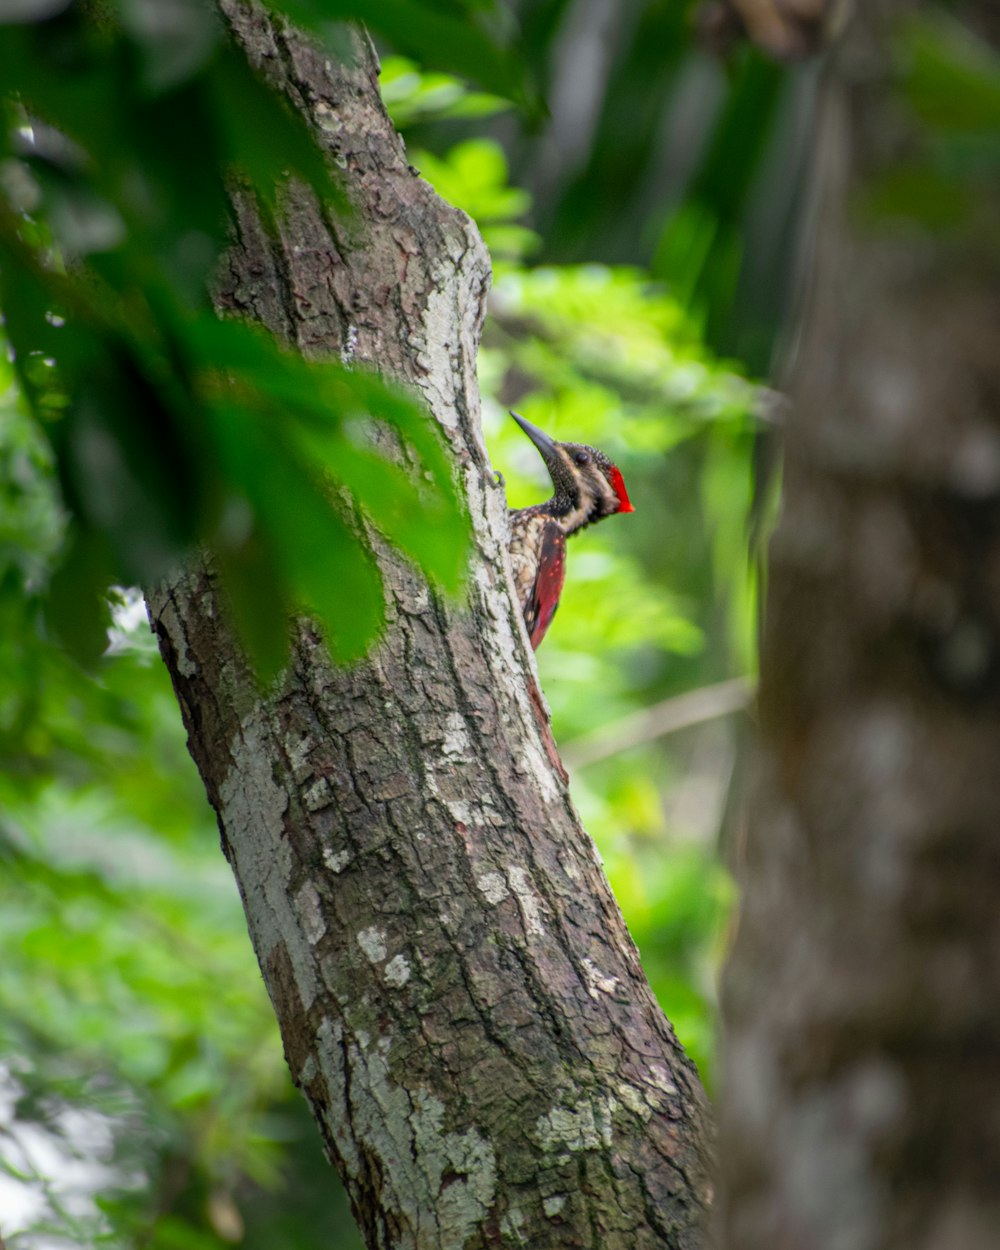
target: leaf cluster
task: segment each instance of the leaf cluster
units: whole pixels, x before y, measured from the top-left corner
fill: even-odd
[[[948,241],[948,263],[955,268],[998,265],[998,191],[1000,187],[1000,54],[949,13],[930,10],[899,22],[894,31],[894,83],[898,105],[908,132],[893,161],[868,179],[858,198],[867,225],[878,230],[898,230]]]
[[[36,356],[51,412],[7,406],[0,453],[9,484],[0,498],[0,550],[28,613],[0,645],[16,646],[6,672],[19,674],[0,699],[5,816],[4,947],[13,954],[0,971],[1,1045],[18,1058],[19,1121],[56,1131],[66,1109],[93,1108],[106,1130],[100,1205],[76,1194],[92,1223],[76,1229],[59,1213],[63,1236],[82,1244],[219,1247],[241,1212],[247,1245],[265,1244],[260,1229],[275,1227],[274,1244],[350,1244],[324,1210],[306,1227],[305,1202],[286,1203],[279,1220],[262,1189],[288,1162],[295,1132],[269,1006],[245,940],[238,899],[221,863],[169,690],[141,625],[123,628],[122,615],[94,680],[42,640],[38,606],[69,522],[52,474],[60,455],[53,428],[67,419],[60,356]],[[481,364],[485,422],[494,465],[505,473],[513,505],[542,499],[546,481],[536,454],[505,413],[513,405],[559,437],[584,439],[605,448],[621,466],[638,510],[573,540],[565,599],[538,659],[560,743],[679,690],[749,666],[755,586],[746,569],[745,522],[750,500],[753,390],[736,368],[705,349],[697,317],[636,265],[527,266],[537,238],[524,223],[529,198],[510,183],[506,157],[495,139],[478,138],[410,152],[422,172],[482,222],[500,256]],[[405,549],[407,507],[390,502],[415,479],[380,451],[367,414],[388,401],[378,382],[333,363],[306,370],[273,344],[175,294],[178,352],[198,410],[200,451],[241,484],[217,516],[220,543],[272,545],[285,581],[299,577],[295,560],[339,565],[309,532],[317,497],[352,500],[338,515],[347,530],[357,507],[378,495],[371,522]],[[651,743],[574,777],[574,793],[599,844],[655,988],[706,1075],[711,1076],[713,977],[731,888],[710,854],[733,745],[725,729],[667,744]],[[389,60],[384,68],[396,114],[423,126],[436,110],[469,123],[456,80]],[[406,425],[402,410],[381,420],[414,444],[410,457],[435,471],[424,425]],[[305,503],[281,456],[313,468],[319,485]],[[419,505],[447,531],[434,481],[419,486]],[[25,1183],[54,1209],[67,1195],[43,1175]],[[51,268],[56,277],[97,273],[92,253]],[[446,557],[414,551],[414,559],[446,565]],[[41,220],[24,209],[18,231]],[[479,100],[480,118],[499,106]]]
[[[289,614],[307,610],[324,627],[334,659],[345,663],[363,653],[384,619],[382,592],[370,542],[373,527],[443,588],[456,590],[465,566],[465,525],[451,472],[433,424],[413,399],[366,370],[335,360],[306,362],[243,322],[217,320],[207,295],[229,237],[229,191],[236,185],[252,197],[272,230],[280,216],[283,190],[292,178],[309,184],[330,213],[349,218],[351,207],[303,119],[253,70],[209,0],[109,0],[99,3],[27,0],[0,21],[0,302],[18,386],[50,445],[66,521],[62,558],[48,585],[35,585],[49,627],[77,657],[92,664],[104,647],[108,585],[151,584],[201,547],[218,567],[243,641],[262,676],[273,674],[286,657]],[[392,6],[298,2],[274,7],[337,37],[336,21],[367,15],[413,50],[427,51],[424,18],[445,63],[482,69],[491,86],[512,91],[513,79],[493,55],[488,7],[402,2]]]

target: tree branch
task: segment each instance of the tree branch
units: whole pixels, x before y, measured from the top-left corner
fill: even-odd
[[[571,769],[584,768],[654,739],[744,710],[750,705],[755,693],[754,683],[745,678],[736,678],[668,698],[654,705],[631,714],[573,740],[562,749],[562,760]]]

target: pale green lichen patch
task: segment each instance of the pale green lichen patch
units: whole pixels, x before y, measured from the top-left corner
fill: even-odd
[[[321,939],[326,931],[326,924],[322,914],[320,899],[318,892],[312,882],[306,882],[297,893],[296,898],[297,909],[308,941],[313,945]]]
[[[463,758],[470,754],[470,743],[464,718],[460,712],[450,712],[446,718],[444,729],[444,736],[441,747],[442,752],[446,757]]]
[[[535,733],[524,739],[523,749],[518,760],[518,771],[531,777],[537,781],[540,793],[546,803],[557,803],[560,799],[560,792],[556,777],[547,759],[543,748]]]
[[[329,848],[325,848],[323,852],[323,859],[326,866],[334,873],[339,875],[350,862],[352,857],[350,851],[346,850],[335,852]]]
[[[623,1105],[646,1122],[651,1118],[653,1109],[650,1104],[652,1100],[646,1094],[635,1087],[624,1082],[618,1082],[615,1087],[617,1094]]]
[[[409,981],[411,974],[411,968],[405,956],[397,953],[386,965],[384,971],[386,981],[391,985],[398,988],[403,986]]]
[[[476,877],[476,886],[491,905],[496,905],[510,894],[505,878],[498,872],[490,871]]]
[[[379,963],[386,959],[387,953],[386,936],[383,930],[376,926],[372,926],[358,932],[356,940],[359,946],[371,963]]]
[[[326,1129],[350,1175],[356,1178],[362,1166],[354,1138],[346,1095],[348,1086],[342,1025],[325,1017],[317,1028],[315,1057],[325,1081],[326,1096],[330,1104],[322,1112]]]
[[[299,740],[290,746],[289,753],[289,763],[296,782],[301,785],[312,775],[312,767],[310,759],[310,755],[315,745],[313,738],[308,734],[304,734]]]
[[[664,1067],[658,1064],[653,1064],[648,1067],[647,1072],[649,1082],[668,1096],[676,1096],[679,1091]]]
[[[543,935],[545,931],[542,919],[542,901],[536,892],[527,871],[519,865],[507,868],[507,880],[518,902],[527,933],[531,936]]]
[[[612,994],[618,989],[620,982],[617,976],[603,973],[590,959],[585,957],[582,961],[589,996],[597,1001],[601,993]]]
[[[599,1095],[593,1098],[582,1099],[574,1105],[557,1105],[539,1117],[535,1126],[535,1136],[542,1148],[548,1152],[563,1151],[576,1152],[610,1146],[612,1139],[612,1118],[620,1106],[616,1099],[607,1095]]]
[[[308,811],[315,812],[331,805],[334,801],[334,793],[327,778],[322,777],[317,780],[303,792],[303,802]]]
[[[503,1216],[500,1223],[501,1230],[506,1243],[518,1246],[524,1246],[528,1244],[528,1238],[526,1232],[526,1221],[523,1212],[517,1207],[511,1207],[509,1211]]]
[[[359,1089],[359,1079],[364,1082],[365,1096],[353,1101],[350,1110],[356,1138],[365,1144],[366,1151],[393,1163],[384,1170],[383,1205],[398,1212],[402,1232],[395,1244],[399,1250],[414,1250],[423,1244],[461,1247],[492,1208],[496,1191],[496,1158],[491,1144],[474,1126],[458,1131],[446,1131],[446,1105],[427,1089],[408,1090],[395,1080],[388,1063],[389,1040],[383,1036],[375,1045],[361,1036],[347,1051],[353,1074],[352,1091]]]
[[[276,783],[270,767],[274,746],[272,728],[261,708],[255,707],[243,720],[230,745],[231,764],[219,787],[219,812],[224,829],[231,831],[230,838],[236,874],[246,895],[246,910],[253,928],[255,947],[263,964],[279,944],[285,945],[292,968],[297,994],[306,1009],[314,1002],[319,988],[311,945],[302,941],[302,933],[321,924],[318,900],[305,900],[310,916],[302,917],[290,887],[295,867],[292,847],[282,835],[288,804],[288,793]]]

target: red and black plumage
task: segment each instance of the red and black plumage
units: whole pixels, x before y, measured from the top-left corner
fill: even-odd
[[[547,502],[510,511],[510,556],[514,582],[533,650],[538,648],[556,612],[565,578],[566,538],[591,524],[616,513],[633,511],[620,470],[601,451],[584,444],[557,442],[516,413],[510,413],[540,452],[553,484],[554,494]]]

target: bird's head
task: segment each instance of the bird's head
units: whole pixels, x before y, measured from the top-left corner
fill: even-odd
[[[620,470],[604,453],[588,445],[568,442],[557,442],[518,414],[510,414],[533,443],[545,462],[554,488],[552,511],[562,522],[564,530],[569,533],[618,512],[633,512],[634,508],[629,499]]]

